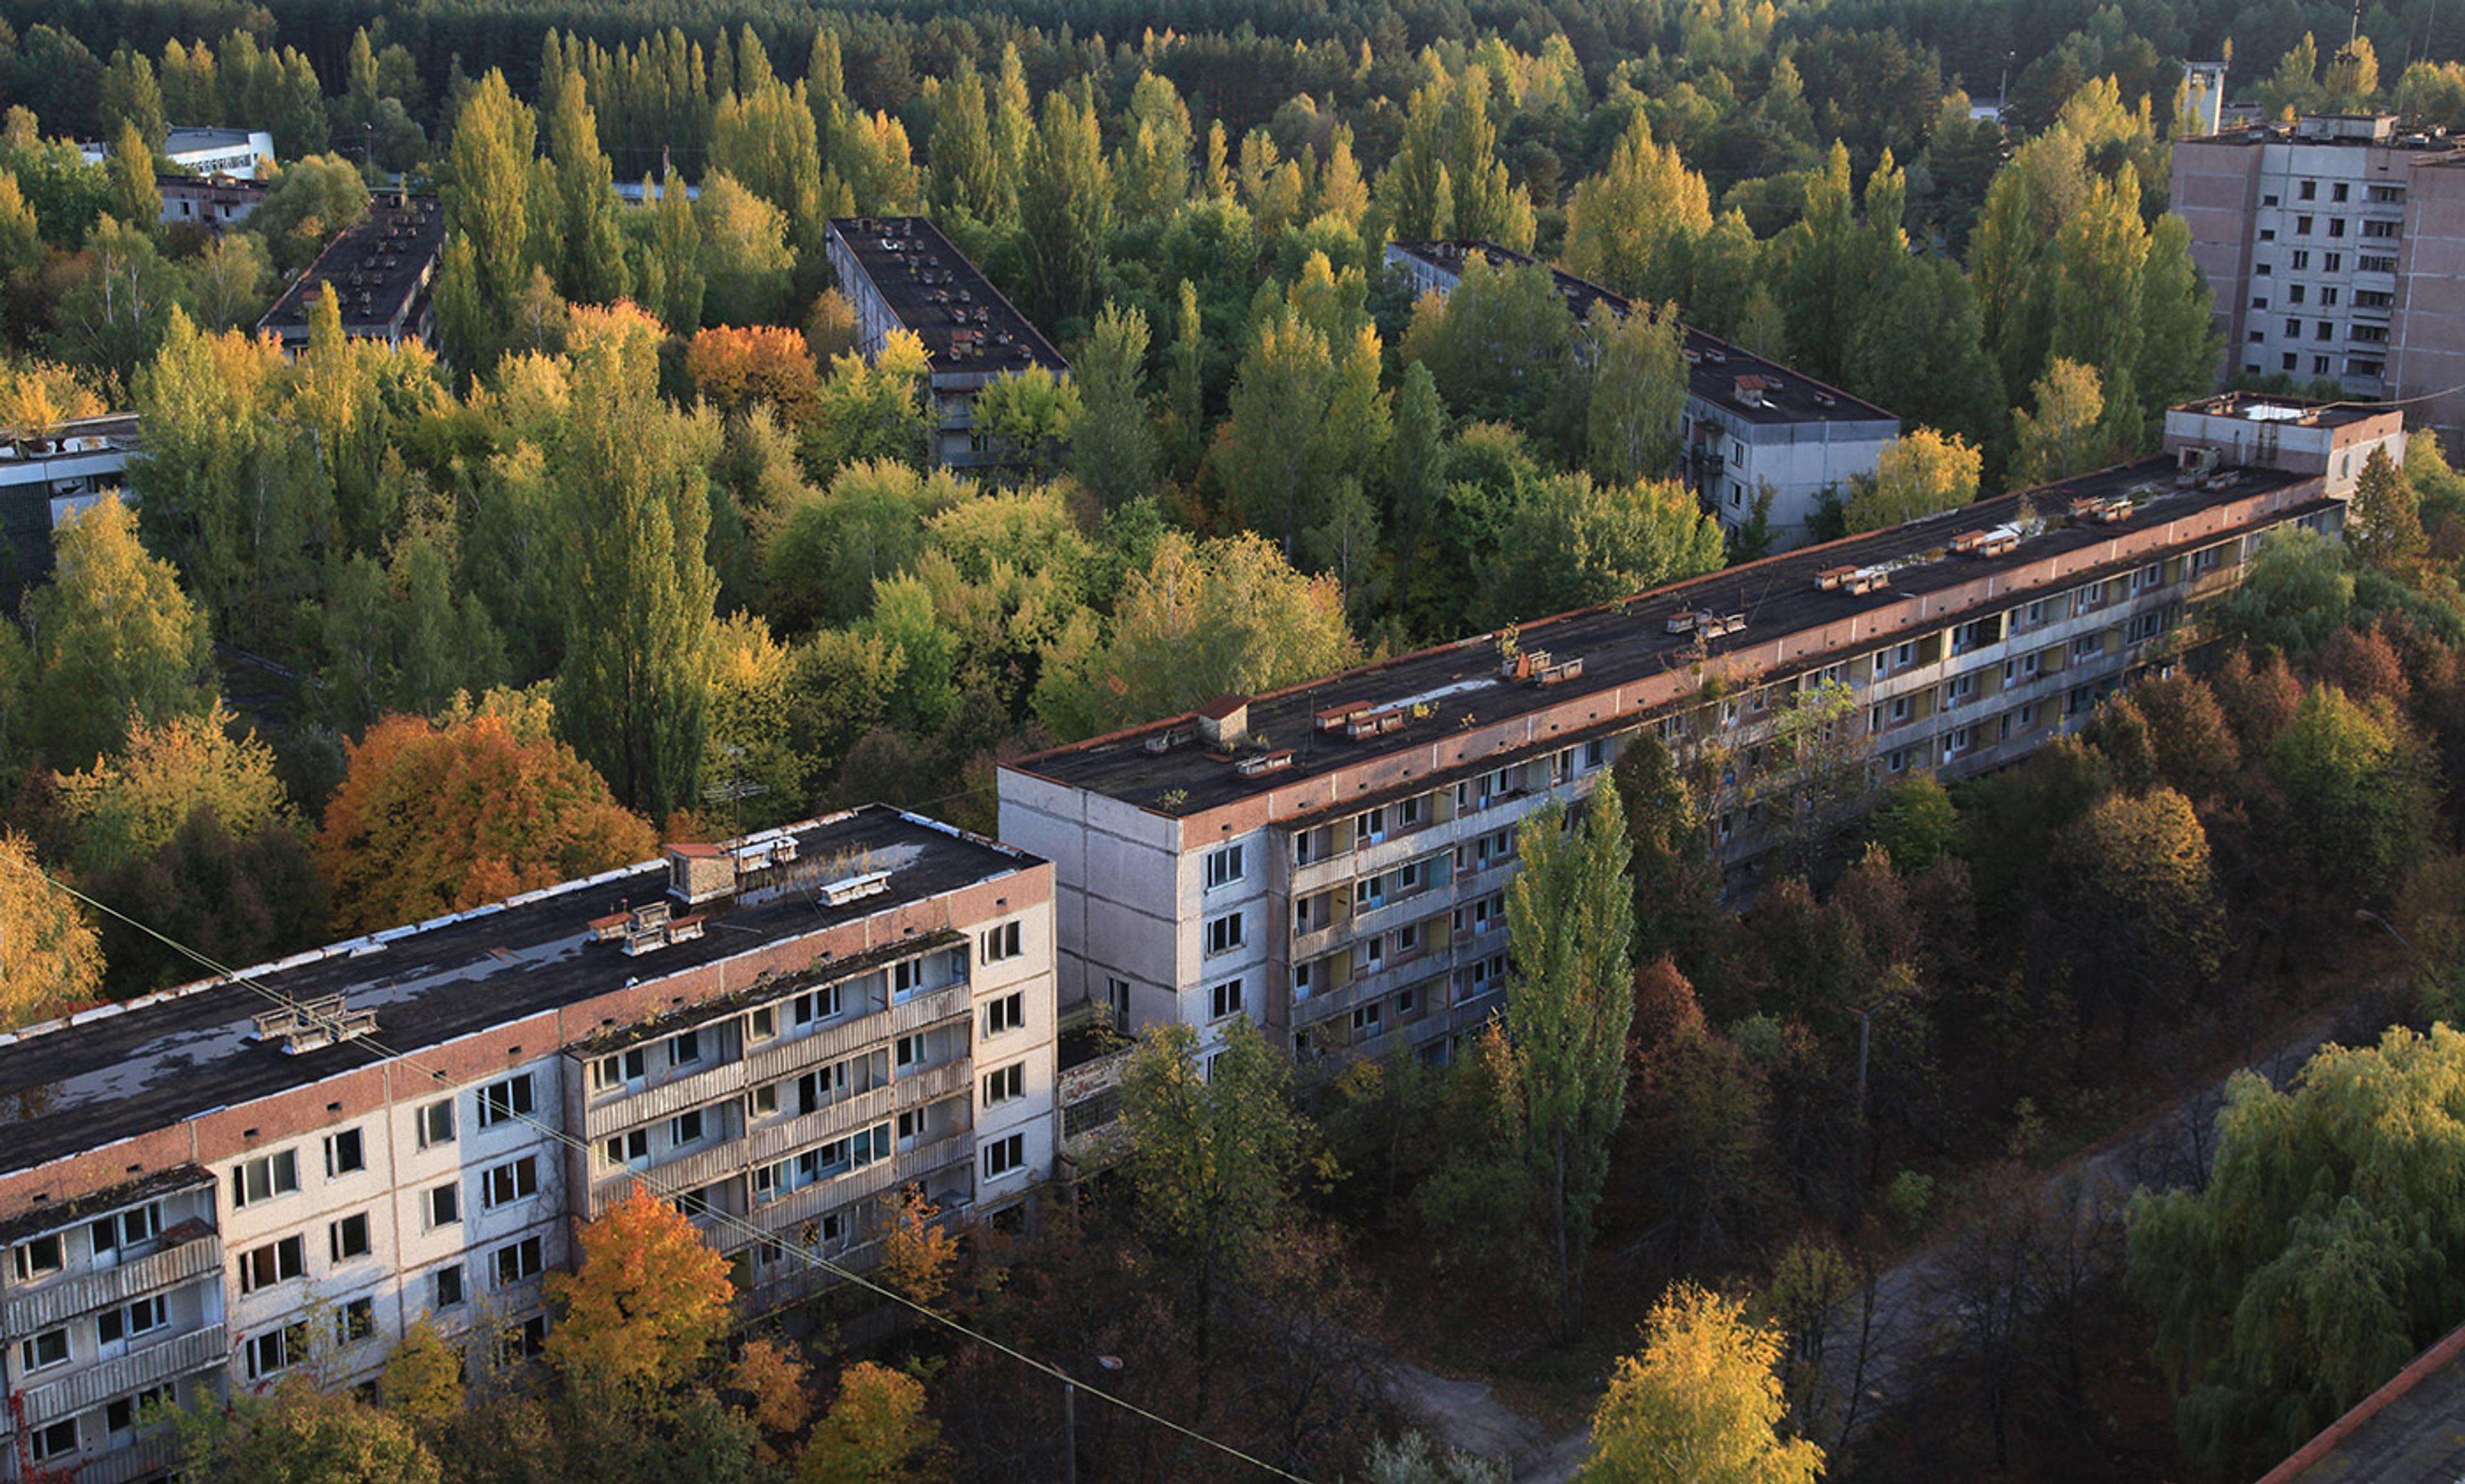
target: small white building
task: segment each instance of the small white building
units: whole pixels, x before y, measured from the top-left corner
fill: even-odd
[[[179,169],[200,175],[220,175],[251,180],[278,162],[271,135],[267,131],[233,128],[175,126],[168,131],[162,156]],[[109,158],[113,148],[108,142],[80,142],[79,150],[88,165],[100,165]]]

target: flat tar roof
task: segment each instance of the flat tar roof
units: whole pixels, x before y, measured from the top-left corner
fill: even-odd
[[[1684,328],[1690,391],[1695,397],[1746,422],[1763,424],[1898,422],[1888,410],[1689,325]],[[1531,264],[1539,260],[1487,240],[1470,240],[1393,244],[1394,250],[1450,274],[1460,274],[1464,255],[1473,252],[1498,262]],[[1605,304],[1622,316],[1632,309],[1630,299],[1549,264],[1560,293],[1580,323],[1596,304]]]
[[[1019,772],[1144,806],[1176,789],[1184,796],[1169,812],[1185,816],[1394,752],[1430,747],[1433,733],[1491,724],[1687,665],[1699,651],[1695,636],[1667,632],[1667,618],[1689,609],[1746,616],[1743,630],[1707,645],[1713,656],[1972,581],[2185,517],[2206,507],[2296,485],[2316,476],[2259,469],[2234,471],[2230,486],[2219,491],[2177,487],[2173,458],[2154,457],[2032,490],[2000,496],[1905,524],[1728,568],[1612,604],[1522,624],[1521,647],[1585,662],[1581,680],[1547,689],[1501,681],[1492,634],[1481,634],[1255,698],[1250,700],[1247,731],[1296,752],[1290,766],[1250,781],[1194,745],[1150,755],[1144,738],[1190,720],[1173,718],[1007,764]],[[1427,699],[1436,703],[1437,715],[1383,737],[1351,742],[1320,735],[1313,722],[1318,714],[1344,703],[1384,709]],[[1951,555],[1944,549],[1955,535],[2014,521],[2025,499],[2047,521],[2044,529],[2003,556]],[[1865,596],[1817,588],[1816,576],[1827,568],[1894,564],[1889,587]],[[2123,495],[2141,500],[2131,514],[2115,523],[2075,528],[2061,520],[2073,500]]]
[[[665,860],[649,862],[427,923],[382,933],[241,973],[246,983],[214,980],[0,1038],[0,1173],[14,1172],[453,1040],[624,987],[629,980],[656,981],[776,941],[798,938],[1039,865],[1037,857],[880,806],[870,806],[792,829],[800,864],[822,868],[813,880],[761,887],[692,909],[711,919],[704,935],[635,959],[592,936],[589,919],[662,897],[669,878]],[[300,1001],[340,994],[349,1011],[375,1010],[374,1035],[296,1054],[254,1040],[254,1018],[278,1008],[267,990]],[[891,872],[887,893],[834,906],[815,893],[818,881],[880,870]]]
[[[340,297],[344,327],[386,327],[404,312],[425,286],[428,270],[443,248],[446,225],[438,198],[425,195],[402,198],[381,195],[372,199],[366,216],[336,237],[257,324],[260,331],[305,333],[309,297],[330,282]]]
[[[919,336],[937,372],[1000,374],[1040,365],[1058,374],[1068,372],[1068,364],[1039,329],[1008,300],[928,218],[918,216],[877,218],[832,218],[828,230],[841,241],[904,327]]]

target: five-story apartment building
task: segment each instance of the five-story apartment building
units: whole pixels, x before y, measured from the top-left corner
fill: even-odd
[[[1827,735],[1870,783],[1916,768],[1961,776],[2010,764],[2084,721],[2101,696],[2181,652],[2200,609],[2232,587],[2265,534],[2291,523],[2336,531],[2365,458],[2379,447],[2403,455],[2397,414],[2225,397],[2170,413],[2167,455],[1553,617],[1146,725],[1009,764],[1000,772],[1002,837],[1055,862],[1063,1006],[1093,1001],[1129,1029],[1174,1022],[1209,1029],[1246,1013],[1305,1055],[1409,1046],[1433,1058],[1500,1008],[1508,972],[1503,893],[1517,867],[1517,830],[1535,810],[1595,787],[1622,746],[1649,727],[1700,778],[1712,850],[1738,889],[1750,889],[1805,786],[1770,742],[1811,692],[1833,713]]]
[[[1017,1201],[1053,1168],[1055,1050],[1051,868],[1033,856],[877,806],[719,846],[671,846],[664,858],[0,1037],[0,1478],[27,1463],[94,1481],[141,1478],[169,1461],[143,1408],[306,1372],[326,1386],[370,1380],[406,1328],[423,1319],[505,1358],[535,1351],[547,1331],[544,1274],[572,1262],[571,1232],[643,1181],[689,1216],[736,1267],[749,1303],[766,1307],[826,1279],[826,1266],[868,1264],[888,1192],[917,1185],[946,1209],[988,1210]]]

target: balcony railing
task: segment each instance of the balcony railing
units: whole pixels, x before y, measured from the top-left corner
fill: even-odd
[[[27,1335],[80,1314],[114,1305],[222,1269],[223,1252],[219,1234],[208,1234],[119,1265],[44,1286],[10,1300],[6,1312],[7,1327],[11,1334]]]
[[[30,1429],[95,1406],[108,1400],[229,1361],[226,1326],[218,1323],[88,1366],[53,1383],[29,1388],[23,1394],[23,1420]]]

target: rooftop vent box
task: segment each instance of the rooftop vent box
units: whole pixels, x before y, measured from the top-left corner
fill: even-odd
[[[255,1039],[261,1043],[281,1042],[285,1054],[298,1054],[370,1034],[377,1029],[374,1009],[348,1010],[344,996],[333,995],[297,1002],[255,1018]]]
[[[1255,778],[1291,767],[1294,756],[1293,749],[1281,749],[1240,758],[1234,764],[1235,773],[1242,778]]]
[[[1198,728],[1193,725],[1169,727],[1144,739],[1142,749],[1150,755],[1162,755],[1197,740]]]
[[[823,899],[832,906],[840,906],[887,892],[891,873],[887,869],[853,875],[825,883],[819,891]]]

